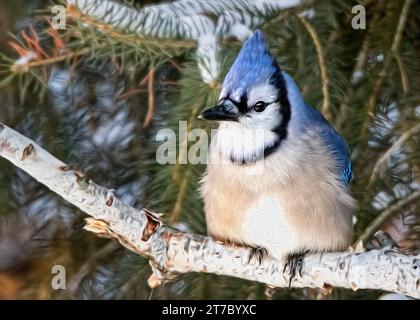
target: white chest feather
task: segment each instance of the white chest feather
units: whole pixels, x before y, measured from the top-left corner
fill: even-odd
[[[218,157],[212,159],[213,162],[218,163],[225,160],[230,161],[232,160],[239,163],[243,161],[250,162],[254,161],[263,157],[265,148],[272,146],[276,143],[276,134],[268,130],[261,128],[247,128],[237,123],[227,123],[221,125],[215,136],[212,139],[212,155]],[[223,159],[219,159],[220,156]]]
[[[263,196],[258,199],[253,206],[246,211],[244,215],[244,219],[242,229],[245,242],[255,245],[263,247],[269,250],[272,255],[279,258],[287,252],[289,252],[298,246],[298,243],[295,232],[289,222],[288,222],[283,209],[277,197],[273,195],[274,196]]]

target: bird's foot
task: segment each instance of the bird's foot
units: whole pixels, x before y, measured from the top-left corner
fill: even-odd
[[[262,261],[268,254],[268,250],[262,247],[250,247],[250,252],[248,258],[248,263],[253,259],[257,259],[257,260],[260,265]]]
[[[291,287],[291,283],[292,281],[295,277],[297,273],[302,277],[303,260],[305,256],[309,251],[308,249],[307,251],[303,251],[292,253],[289,254],[286,258],[286,260],[285,265],[283,271],[283,275],[288,269],[288,274],[290,275],[289,280],[289,288]]]

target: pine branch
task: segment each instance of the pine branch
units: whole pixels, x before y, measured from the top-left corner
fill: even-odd
[[[191,39],[198,39],[199,35],[213,33],[217,28],[209,16],[222,16],[225,23],[219,22],[217,30],[223,32],[240,23],[250,26],[255,24],[254,16],[267,16],[281,10],[292,8],[302,4],[301,0],[288,1],[274,0],[218,0],[209,2],[205,0],[181,0],[155,5],[146,6],[139,10],[111,0],[67,0],[68,4],[76,7],[85,14],[114,27],[128,32],[162,38],[174,38],[179,37]]]
[[[355,94],[355,85],[357,85],[366,74],[365,68],[366,70],[369,54],[369,52],[372,40],[372,36],[380,16],[380,10],[381,8],[377,8],[372,18],[370,23],[368,25],[368,29],[366,34],[362,42],[360,50],[357,55],[355,60],[356,60],[351,76],[351,85],[347,89],[343,100],[339,107],[335,124],[337,128],[341,129],[347,118],[349,112],[350,106],[350,101]]]
[[[387,55],[384,61],[382,69],[374,85],[372,93],[369,98],[367,106],[366,118],[362,125],[361,132],[361,137],[364,137],[368,129],[369,125],[371,121],[374,116],[378,98],[388,73],[389,69],[391,65],[391,57],[397,55],[399,50],[404,30],[407,20],[411,3],[412,3],[412,0],[405,0],[399,19],[398,24],[393,40],[390,50],[390,54]]]
[[[266,257],[260,262],[255,259],[249,260],[250,249],[234,247],[221,244],[209,237],[187,234],[166,226],[162,223],[159,216],[145,209],[138,210],[123,203],[109,190],[96,184],[54,157],[31,140],[0,123],[0,155],[7,159],[59,195],[91,216],[87,221],[86,229],[101,236],[115,239],[132,251],[149,259],[154,273],[149,279],[149,285],[155,287],[180,273],[195,272],[203,272],[229,276],[261,282],[276,287],[288,287],[289,277],[283,273],[285,263]],[[301,274],[297,275],[290,284],[294,287],[314,287],[323,288],[327,285],[355,289],[379,289],[397,292],[420,298],[420,269],[419,262],[420,256],[410,256],[386,248],[362,253],[349,252],[316,254],[307,255],[304,260]]]
[[[148,37],[164,39],[173,39],[177,41],[181,39],[193,40],[197,42],[197,60],[203,81],[213,87],[217,86],[216,80],[220,73],[219,40],[233,36],[242,41],[246,39],[257,25],[263,23],[263,18],[273,14],[277,11],[296,7],[301,5],[301,0],[288,1],[274,0],[218,0],[214,1],[200,0],[179,0],[167,3],[146,6],[139,10],[111,0],[67,0],[70,10],[74,15],[82,17],[84,15],[105,25],[110,29],[112,28],[143,37]],[[218,19],[211,19],[212,15]]]

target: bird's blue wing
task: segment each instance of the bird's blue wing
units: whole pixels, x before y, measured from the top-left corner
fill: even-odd
[[[327,146],[328,146],[335,157],[337,162],[337,169],[341,174],[342,179],[345,184],[349,185],[353,175],[353,172],[350,155],[350,148],[345,140],[329,123],[323,116],[320,112],[309,106],[306,105],[307,109],[305,113],[309,122],[308,125],[317,126],[322,137]]]

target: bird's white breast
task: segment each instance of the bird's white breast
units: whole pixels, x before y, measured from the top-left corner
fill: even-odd
[[[269,250],[271,255],[277,258],[281,258],[285,254],[293,250],[293,248],[298,248],[298,242],[292,226],[289,222],[281,205],[278,198],[274,195],[262,195],[245,213],[242,227],[243,233],[243,240],[247,243],[266,248]]]
[[[277,137],[276,134],[268,130],[261,128],[247,128],[238,123],[232,122],[234,123],[225,123],[221,124],[217,132],[212,139],[211,149],[212,163],[219,163],[225,160],[229,161],[232,159],[238,162],[242,162],[242,160],[246,160],[251,163],[253,159],[258,159],[263,157],[265,148],[274,145]]]

